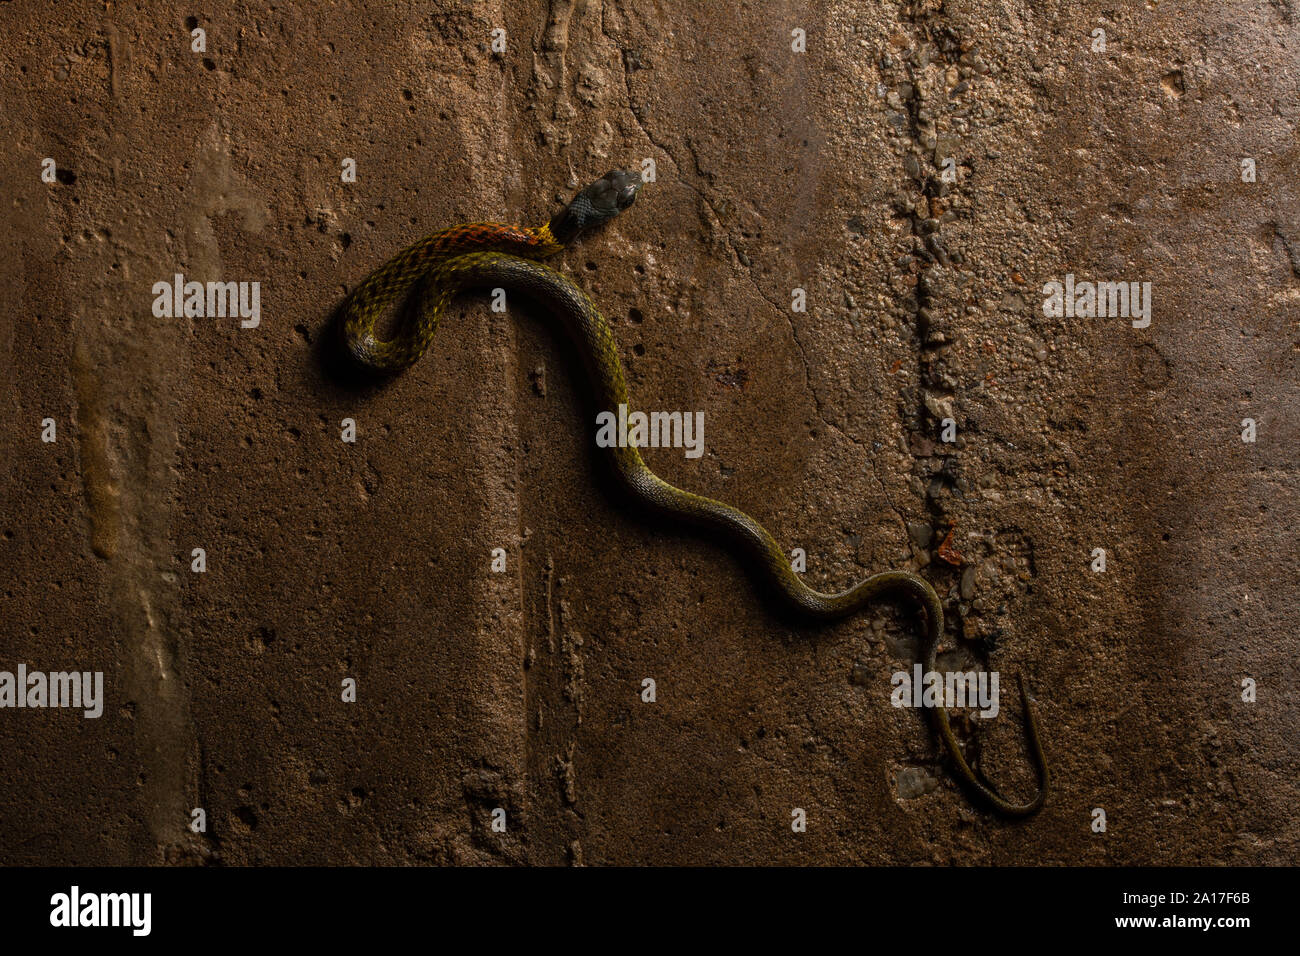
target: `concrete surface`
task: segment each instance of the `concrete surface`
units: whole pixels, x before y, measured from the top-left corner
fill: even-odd
[[[143,5],[0,3],[1,300],[0,669],[103,670],[108,706],[98,721],[60,710],[0,710],[0,861],[7,863],[586,863],[1294,863],[1300,795],[1295,678],[1300,216],[1295,3],[927,0],[892,3],[493,2]],[[321,339],[344,292],[411,239],[465,219],[540,222],[588,179],[650,157],[658,175],[629,213],[563,256],[563,266],[611,318],[639,406],[705,412],[706,455],[653,449],[647,460],[667,480],[747,508],[787,547],[807,549],[809,584],[838,589],[879,568],[921,566],[949,601],[948,664],[1025,673],[1038,706],[1054,777],[1044,811],[1010,824],[973,809],[954,785],[926,721],[889,705],[890,675],[915,659],[916,614],[890,605],[831,628],[777,619],[730,556],[706,539],[631,514],[601,481],[571,354],[527,309],[498,315],[480,297],[458,300],[426,358],[386,388],[355,388],[331,374]],[[261,282],[261,326],[220,318],[155,318],[151,285],[178,272],[197,280]],[[1153,322],[1043,316],[1041,288],[1065,277],[1152,282]],[[1007,792],[1031,792],[1014,690],[993,722],[957,721],[973,759]],[[960,566],[937,555],[950,527]],[[791,832],[791,809],[807,810],[808,832]],[[356,444],[340,441],[341,419],[357,421]]]

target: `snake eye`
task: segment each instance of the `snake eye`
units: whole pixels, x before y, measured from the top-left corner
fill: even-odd
[[[633,203],[642,184],[642,179],[638,173],[622,171],[612,171],[606,175],[611,184],[615,186],[615,201],[619,210],[625,209]]]

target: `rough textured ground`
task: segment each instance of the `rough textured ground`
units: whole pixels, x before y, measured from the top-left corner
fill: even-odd
[[[1287,863],[1298,850],[1296,416],[1300,401],[1300,141],[1296,123],[1300,14],[1292,1],[1104,3],[1024,0],[701,4],[655,0],[284,4],[64,4],[0,3],[0,299],[1,668],[103,669],[109,706],[97,722],[63,711],[0,710],[0,860],[9,863]],[[945,772],[935,738],[917,712],[889,706],[889,676],[915,659],[918,622],[900,606],[820,629],[780,620],[715,544],[630,514],[600,480],[574,363],[537,315],[460,300],[424,361],[386,388],[355,389],[331,375],[321,341],[344,291],[412,238],[466,219],[544,220],[582,182],[647,157],[658,173],[634,208],[562,260],[613,322],[638,405],[705,412],[707,454],[651,450],[649,464],[671,482],[741,505],[808,558],[808,582],[836,589],[882,567],[922,567],[949,601],[948,664],[996,668],[1009,691],[996,721],[958,721],[971,753],[1002,788],[1025,795],[1032,786],[1010,674],[1026,674],[1055,774],[1045,810],[1013,824],[973,810]],[[262,282],[262,323],[153,317],[151,285],[173,276]],[[1044,317],[1042,284],[1066,275],[1153,283],[1154,321]],[[950,527],[960,567],[936,555]],[[343,678],[358,680],[358,703],[339,701]],[[1241,183],[1241,158],[1255,158],[1259,182]],[[190,52],[191,27],[207,30],[207,52]],[[357,159],[358,182],[340,182],[342,158]],[[207,573],[190,572],[192,548],[207,550]],[[508,573],[489,572],[495,547],[507,550]],[[790,832],[794,807],[808,811],[808,832]],[[340,441],[341,419],[356,419],[358,442]],[[206,833],[189,831],[193,807],[207,810]],[[39,441],[43,418],[57,420],[57,442]],[[1243,418],[1259,422],[1255,444],[1240,441]],[[657,681],[657,703],[640,701],[643,678]]]

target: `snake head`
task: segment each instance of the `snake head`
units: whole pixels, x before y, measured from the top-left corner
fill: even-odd
[[[643,182],[640,174],[626,171],[613,170],[591,184],[582,191],[590,197],[594,212],[604,218],[611,218],[632,204]]]
[[[553,217],[549,225],[552,233],[560,243],[567,243],[580,232],[614,217],[633,203],[643,181],[638,173],[618,170],[614,170],[582,189],[566,207]]]

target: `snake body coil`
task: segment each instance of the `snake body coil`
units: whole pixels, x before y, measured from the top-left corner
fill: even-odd
[[[586,295],[562,275],[535,261],[561,251],[579,232],[615,216],[634,201],[641,180],[636,174],[614,171],[587,187],[545,226],[530,228],[492,223],[465,224],[428,236],[399,253],[368,277],[346,301],[341,312],[344,347],[358,364],[375,372],[398,372],[417,361],[432,341],[441,312],[456,294],[469,288],[498,287],[515,290],[547,307],[562,323],[581,356],[589,374],[597,409],[614,410],[629,403],[616,341],[607,322]],[[906,596],[924,607],[928,629],[922,663],[931,672],[945,624],[940,599],[928,581],[911,571],[888,571],[872,575],[848,590],[828,595],[805,586],[772,536],[747,514],[727,504],[675,488],[652,473],[633,445],[609,448],[617,476],[630,493],[660,514],[715,530],[762,571],[763,584],[802,615],[815,620],[842,619],[882,597]],[[1006,816],[1027,816],[1038,810],[1045,798],[1048,776],[1036,719],[1020,681],[1029,747],[1039,781],[1036,795],[1027,803],[1011,803],[970,768],[952,731],[947,710],[941,705],[930,708],[960,783],[976,801]],[[390,341],[379,341],[375,333],[375,322],[392,307],[404,303],[413,292],[418,297],[415,321],[404,323]]]

